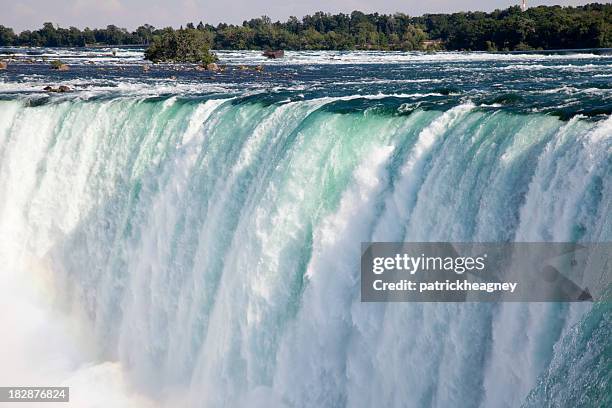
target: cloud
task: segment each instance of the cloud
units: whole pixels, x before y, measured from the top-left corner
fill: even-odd
[[[71,10],[71,14],[78,16],[78,15],[83,14],[101,13],[110,14],[118,13],[124,11],[124,8],[119,0],[107,0],[103,1],[89,0],[76,0]]]

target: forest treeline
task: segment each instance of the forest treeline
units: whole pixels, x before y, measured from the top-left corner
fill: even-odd
[[[443,49],[452,50],[516,50],[612,47],[612,4],[592,4],[576,7],[542,6],[530,8],[523,13],[518,6],[491,12],[464,12],[448,14],[428,14],[418,17],[413,17],[400,13],[389,15],[375,13],[367,14],[357,11],[347,14],[330,14],[319,12],[301,18],[291,17],[285,22],[274,22],[267,16],[244,21],[242,25],[219,24],[215,27],[209,24],[186,24],[185,30],[197,30],[197,37],[212,49],[268,49],[307,50],[352,50],[356,49],[393,50]],[[131,32],[125,29],[110,25],[103,29],[60,28],[51,23],[45,23],[41,29],[17,34],[10,28],[0,25],[0,46],[40,46],[147,45],[174,29],[170,28],[157,29],[147,23]]]

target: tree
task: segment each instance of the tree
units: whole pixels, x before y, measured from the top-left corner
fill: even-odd
[[[154,36],[151,44],[145,52],[145,58],[154,62],[173,62],[196,63],[208,64],[217,61],[217,56],[209,51],[209,42],[205,33],[196,29],[181,29],[176,31],[171,28],[167,28],[161,35]]]
[[[0,46],[7,46],[14,45],[17,41],[17,37],[14,32],[12,28],[9,28],[2,25],[0,25]]]
[[[132,33],[113,25],[100,29],[81,31],[73,27],[65,29],[46,22],[40,30],[22,32],[17,36],[10,28],[0,26],[0,45],[50,46],[81,46],[94,43],[110,45],[133,44],[151,44],[154,38],[158,38],[157,49],[163,42],[179,44],[178,37],[187,37],[185,41],[205,43],[208,48],[229,49],[261,49],[272,48],[295,49],[379,49],[410,50],[421,49],[426,38],[436,40],[436,47],[452,50],[508,50],[611,47],[612,43],[612,4],[590,4],[577,7],[545,6],[532,7],[523,13],[517,6],[491,12],[463,12],[448,14],[428,14],[415,18],[401,13],[390,15],[353,11],[350,15],[341,13],[336,15],[320,12],[299,18],[292,16],[285,22],[274,22],[267,16],[244,21],[242,25],[219,23],[216,27],[200,22],[196,28],[203,36],[195,36],[193,24],[188,23],[185,30],[178,30],[173,40],[167,29],[156,29],[149,25],[142,25]],[[172,59],[176,56],[166,56],[154,47],[149,54]]]
[[[135,34],[139,43],[142,44],[149,44],[151,41],[153,37],[153,33],[155,29],[154,27],[148,24],[146,24],[142,26],[139,26],[136,30]]]
[[[422,48],[422,44],[427,38],[427,34],[419,27],[412,25],[410,25],[406,28],[402,38],[401,48],[406,51],[418,50]]]

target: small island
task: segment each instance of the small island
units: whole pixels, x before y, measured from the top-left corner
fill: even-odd
[[[167,62],[196,63],[205,66],[210,66],[218,60],[217,56],[209,50],[210,43],[205,33],[196,29],[191,28],[175,30],[171,28],[167,28],[159,35],[153,36],[151,44],[145,51],[145,58],[153,62]]]

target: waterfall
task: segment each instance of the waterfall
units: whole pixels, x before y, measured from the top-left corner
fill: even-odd
[[[577,380],[587,371],[591,383],[605,385],[591,389],[589,399],[605,393],[606,370],[588,368],[601,362],[609,343],[604,330],[610,312],[583,304],[361,304],[358,272],[361,241],[570,241],[599,242],[612,240],[612,118],[598,120],[578,116],[566,121],[552,115],[478,107],[468,102],[445,109],[420,109],[394,114],[360,109],[360,99],[324,98],[273,103],[255,98],[110,97],[86,100],[60,99],[35,106],[22,99],[0,100],[0,269],[3,320],[13,323],[11,355],[0,355],[14,370],[14,378],[28,380],[26,356],[44,361],[35,380],[60,378],[67,384],[90,382],[89,388],[133,393],[109,401],[116,406],[183,404],[187,406],[394,407],[490,407],[541,406],[543,395],[561,401],[577,401],[565,385],[565,371]]]

